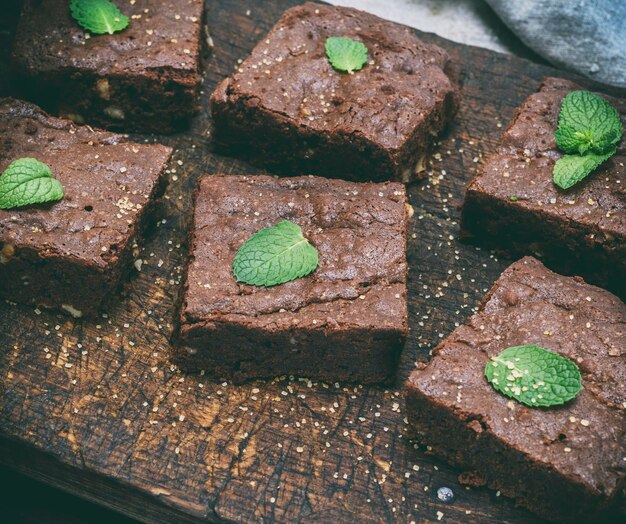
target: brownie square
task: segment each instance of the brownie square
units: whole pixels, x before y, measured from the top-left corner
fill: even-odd
[[[421,170],[420,160],[435,135],[440,132],[456,110],[458,88],[448,74],[450,63],[447,53],[439,47],[422,42],[410,29],[358,10],[311,3],[286,10],[274,27],[230,77],[221,83],[210,98],[217,142],[239,155],[288,173],[314,174],[357,181],[410,180]],[[351,74],[336,71],[331,66],[325,52],[325,40],[332,36],[350,37],[363,42],[368,48],[369,63],[361,70]]]
[[[68,0],[25,0],[12,54],[17,67],[25,76],[24,88],[30,97],[47,109],[77,122],[124,130],[166,132],[182,126],[197,110],[196,98],[200,87],[201,38],[204,0],[146,0],[117,4],[130,21],[128,28],[112,35],[90,35],[71,17]]]
[[[14,159],[32,157],[47,164],[64,189],[65,197],[56,203],[4,210],[0,210],[0,297],[17,302],[64,309],[76,316],[95,313],[116,290],[138,254],[143,231],[158,198],[164,190],[163,172],[172,151],[169,147],[126,142],[121,136],[51,117],[32,104],[10,99],[0,99],[0,174]]]
[[[490,290],[479,312],[436,347],[432,361],[414,371],[407,382],[407,407],[409,424],[420,440],[432,447],[432,452],[471,473],[468,477],[487,484],[548,519],[569,522],[602,522],[604,514],[624,506],[624,482],[626,471],[625,409],[626,397],[626,305],[608,292],[587,284],[579,278],[566,277],[550,272],[536,259],[527,257],[510,266]],[[491,359],[509,346],[536,344],[561,354],[577,363],[582,375],[584,389],[571,401],[561,406],[548,408],[530,408],[497,392],[484,378],[484,367]]]
[[[313,177],[277,178],[265,176],[215,176],[202,177],[197,194],[190,262],[188,266],[180,320],[180,332],[174,352],[174,360],[186,370],[204,370],[212,376],[239,382],[249,378],[268,378],[290,374],[331,381],[341,380],[371,383],[392,380],[407,332],[406,263],[406,233],[408,208],[404,187],[398,183],[362,184]],[[298,224],[319,253],[319,267],[308,276],[274,287],[258,287],[237,283],[233,274],[233,260],[240,246],[257,230],[274,225],[281,220],[289,220]]]
[[[581,87],[569,81],[555,78],[547,78],[537,93],[530,96],[519,109],[504,134],[496,152],[468,187],[464,206],[462,224],[465,231],[482,239],[490,245],[501,247],[515,255],[535,254],[544,260],[549,266],[566,274],[580,274],[593,283],[607,287],[622,297],[626,297],[626,146],[623,139],[615,155],[583,181],[566,191],[560,189],[552,182],[552,173],[555,162],[562,156],[556,145],[554,134],[557,127],[561,101],[566,94]],[[619,113],[626,127],[626,100],[608,99]]]

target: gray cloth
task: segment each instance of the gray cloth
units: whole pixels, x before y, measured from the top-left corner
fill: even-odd
[[[486,0],[502,20],[527,46],[556,65],[579,73],[605,83],[626,87],[626,0]]]

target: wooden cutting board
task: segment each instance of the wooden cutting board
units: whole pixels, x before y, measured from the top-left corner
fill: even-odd
[[[208,5],[208,23],[215,47],[208,61],[202,113],[189,132],[157,140],[177,147],[170,168],[165,221],[155,232],[144,253],[145,265],[132,281],[128,296],[97,321],[76,321],[62,315],[0,303],[0,462],[45,482],[147,522],[439,522],[540,522],[537,518],[487,489],[465,489],[456,480],[459,472],[434,459],[407,438],[402,383],[417,360],[426,360],[433,346],[470,315],[509,261],[459,241],[459,209],[466,185],[491,150],[517,105],[538,86],[543,76],[563,73],[516,58],[454,43],[426,33],[422,38],[445,47],[462,70],[463,102],[459,113],[432,156],[428,180],[410,187],[410,200],[416,212],[409,229],[409,302],[411,334],[402,359],[398,385],[387,389],[284,379],[238,386],[214,383],[199,375],[182,375],[168,363],[169,342],[186,251],[185,238],[191,212],[190,194],[203,173],[255,173],[254,167],[212,153],[207,97],[219,80],[225,78],[293,1],[212,0]],[[457,497],[451,505],[439,501],[435,491],[443,485],[452,488]],[[608,90],[622,97],[625,91]]]

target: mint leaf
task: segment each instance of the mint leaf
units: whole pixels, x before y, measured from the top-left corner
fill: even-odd
[[[605,154],[599,155],[589,152],[583,156],[577,155],[565,155],[555,163],[553,171],[553,181],[560,188],[565,190],[570,188],[585,178],[601,164],[612,156],[616,151],[615,146],[612,150]]]
[[[557,145],[566,155],[555,163],[553,171],[553,182],[562,189],[568,189],[585,178],[602,163],[615,154],[617,144],[621,138],[623,130],[619,113],[604,98],[587,91],[574,91],[569,93],[563,98],[560,110],[558,127],[554,134]]]
[[[45,164],[33,158],[21,158],[11,163],[0,177],[0,209],[9,209],[29,205],[57,201],[64,197],[63,189],[59,181],[53,178],[50,168]]]
[[[554,135],[559,149],[566,153],[577,154],[584,155],[592,146],[592,137],[591,132],[584,132],[578,131],[573,127],[564,125],[559,126]]]
[[[486,378],[497,391],[528,406],[535,407],[540,406],[545,407],[563,404],[572,399],[582,390],[582,378],[579,370],[575,363],[565,357],[536,345],[512,346],[501,352],[497,357],[492,357],[491,361],[486,365],[484,372]]]
[[[328,37],[325,43],[325,48],[327,56],[333,68],[339,71],[351,73],[356,70],[360,70],[367,62],[368,49],[362,42],[346,37]]]
[[[314,271],[318,264],[318,252],[302,234],[301,228],[293,222],[287,221],[281,221],[272,227],[259,230],[248,239],[237,252],[233,265],[233,272],[238,282],[259,286],[271,286],[284,283],[307,275]]]
[[[618,143],[622,135],[622,125],[619,114],[604,98],[587,91],[574,91],[569,93],[563,98],[559,115],[559,124],[555,136],[559,148],[566,153],[574,153],[585,154],[588,150],[598,154],[605,154]]]
[[[95,34],[111,34],[124,29],[129,25],[129,19],[109,0],[72,0],[70,6],[72,16],[78,23],[81,26],[88,31]]]

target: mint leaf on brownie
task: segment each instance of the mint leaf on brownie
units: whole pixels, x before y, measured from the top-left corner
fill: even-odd
[[[590,131],[578,131],[576,127],[565,125],[560,125],[555,132],[555,139],[560,150],[566,153],[583,155],[591,148],[592,136]]]
[[[554,134],[558,146],[566,155],[555,163],[553,174],[553,179],[555,184],[562,189],[568,189],[585,178],[594,170],[616,152],[616,145],[620,141],[623,130],[619,113],[604,98],[587,91],[572,91],[563,98],[559,115],[558,127]]]
[[[484,372],[486,378],[497,391],[528,406],[535,407],[545,407],[563,404],[572,399],[582,390],[582,381],[580,371],[574,362],[556,353],[535,345],[512,346],[503,351],[486,365]]]
[[[262,229],[253,234],[242,246],[236,254],[233,265],[233,271],[238,282],[242,282],[252,285],[269,287],[287,282],[307,275],[314,271],[318,264],[318,252],[302,234],[301,228],[295,223],[284,220],[271,227]]]
[[[113,34],[126,28],[129,23],[129,18],[122,14],[116,5],[109,0],[72,0],[70,6],[70,10],[73,17],[81,27],[94,34]]]
[[[577,153],[582,155],[589,151],[599,154],[608,153],[619,141],[622,134],[622,126],[619,114],[604,98],[587,91],[573,91],[563,98],[559,115],[559,125],[555,135],[558,147],[566,153]]]
[[[8,209],[30,205],[58,201],[64,197],[63,189],[59,181],[53,178],[50,168],[45,164],[33,158],[20,158],[10,164],[0,177],[0,209]]]
[[[351,73],[356,70],[360,70],[367,62],[368,49],[362,42],[346,37],[329,37],[325,43],[325,48],[327,56],[333,68],[339,71]]]
[[[585,178],[600,165],[614,154],[616,150],[613,148],[610,152],[600,155],[590,152],[584,155],[571,154],[567,154],[557,161],[553,170],[553,180],[556,185],[562,189],[568,189],[576,184]]]

